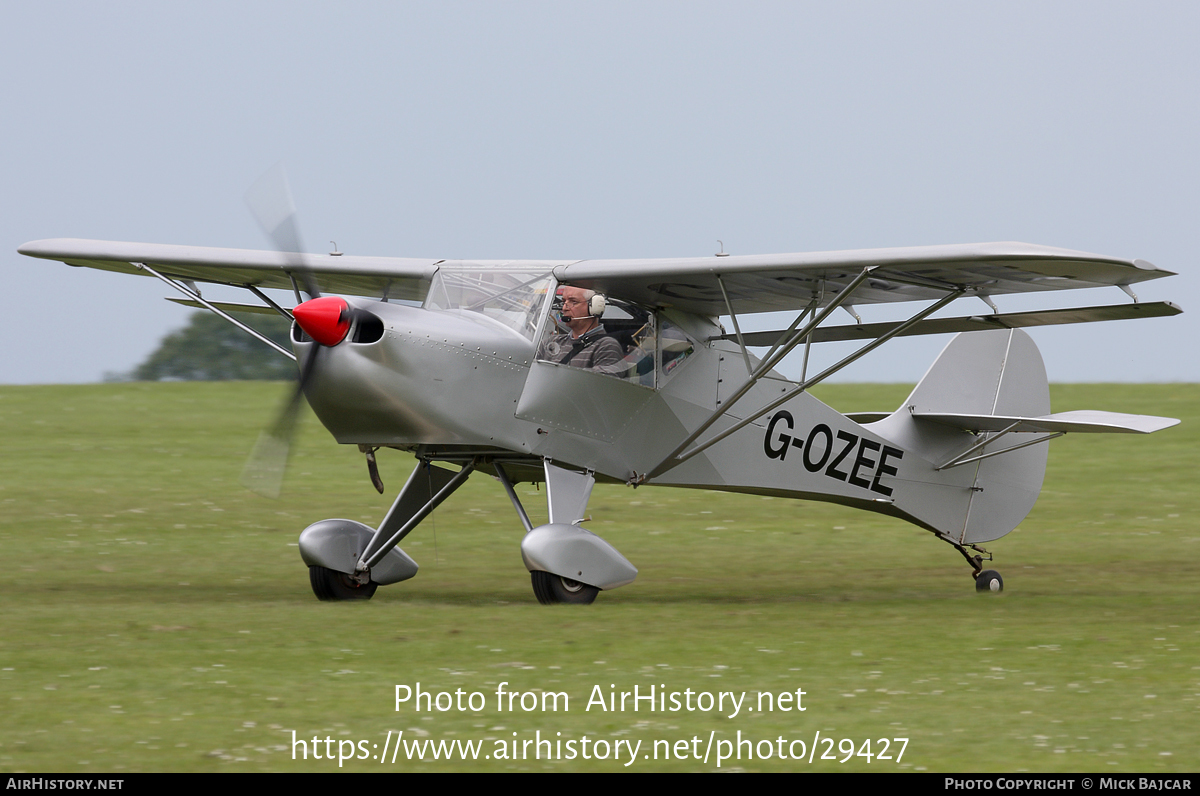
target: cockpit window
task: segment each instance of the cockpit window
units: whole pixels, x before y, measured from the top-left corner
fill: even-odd
[[[481,271],[468,271],[442,268],[435,274],[425,304],[426,309],[476,313],[494,320],[532,340],[535,336],[541,308],[550,288],[551,278],[547,272]]]
[[[579,368],[650,388],[661,386],[663,378],[693,352],[693,344],[676,325],[660,317],[653,311],[634,304],[571,286],[558,287],[546,328],[538,345],[537,360]]]
[[[659,337],[661,350],[660,355],[661,368],[660,385],[662,379],[667,377],[695,351],[694,345],[679,327],[665,317],[660,317],[660,333]]]

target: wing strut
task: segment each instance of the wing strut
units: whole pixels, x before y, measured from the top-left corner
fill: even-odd
[[[812,315],[823,297],[824,290],[822,285],[822,291],[814,295],[808,305],[797,315],[795,319],[785,332],[776,340],[763,359],[769,359],[781,345],[791,340],[791,336],[795,329],[803,319]],[[807,364],[807,354],[811,341],[811,335],[804,337],[805,343],[805,364]]]
[[[198,291],[192,291],[176,280],[163,275],[144,263],[132,263],[136,268],[147,272],[224,319],[292,360],[297,361],[296,356],[257,331],[239,321],[201,297]]]
[[[736,402],[788,352],[803,339],[807,338],[820,322],[847,299],[854,288],[869,276],[872,268],[866,269],[821,312],[776,353],[773,360],[765,360],[731,399],[712,413],[706,421],[671,453],[645,475],[637,478],[638,483],[645,482],[679,465],[744,427],[855,361],[967,292],[967,288],[960,287],[891,330],[872,341],[810,379],[805,379],[784,394],[705,442],[688,451],[689,446]]]
[[[275,311],[290,322],[294,319],[291,313],[287,310],[283,308],[271,299],[255,286],[245,282],[243,286],[254,294]]]
[[[874,267],[867,267],[846,286],[829,304],[798,332],[793,335],[786,343],[778,346],[773,355],[766,357],[738,390],[675,449],[648,473],[635,479],[637,483],[641,483],[681,463],[680,454],[739,400],[788,353],[801,342],[851,294],[871,273]],[[807,310],[807,307],[797,318],[797,324]]]
[[[733,309],[723,281],[720,275],[717,273],[716,278],[722,294],[728,312],[731,318],[746,367],[748,376],[753,377],[754,370],[751,364],[749,353],[744,342],[737,316]]]

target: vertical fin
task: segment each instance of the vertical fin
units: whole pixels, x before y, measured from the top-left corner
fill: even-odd
[[[911,416],[913,412],[1039,417],[1050,413],[1049,389],[1043,360],[1031,337],[1019,329],[962,333],[953,338],[898,411],[869,427],[931,463],[924,482],[935,489],[914,488],[914,504],[903,508],[938,530],[945,538],[964,544],[984,542],[1006,535],[1025,518],[1035,503],[1043,482],[1048,448],[1039,444],[942,472],[933,469],[981,441],[979,436]],[[991,452],[1023,443],[1020,435],[1009,435],[986,449]]]

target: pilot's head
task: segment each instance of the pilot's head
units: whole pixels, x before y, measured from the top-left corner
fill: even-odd
[[[578,337],[599,326],[598,318],[592,315],[591,303],[596,291],[575,287],[565,286],[558,289],[563,301],[562,312],[562,320],[570,328],[573,337]]]

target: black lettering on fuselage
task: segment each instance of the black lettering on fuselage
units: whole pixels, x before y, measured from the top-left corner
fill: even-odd
[[[892,488],[879,484],[881,475],[895,476],[898,472],[898,468],[887,464],[887,459],[892,456],[898,460],[904,455],[902,450],[889,446],[884,445],[875,474],[871,484],[871,490],[889,497],[893,492]]]
[[[845,442],[846,444],[837,455],[826,470],[825,474],[839,480],[843,481],[847,480],[848,474],[836,469],[839,464],[846,458],[858,440],[858,436],[842,430],[837,431],[837,438]]]
[[[801,448],[804,468],[811,473],[824,472],[825,476],[886,496],[893,495],[893,488],[880,483],[882,476],[896,476],[899,468],[888,461],[897,462],[903,458],[904,450],[843,430],[834,431],[829,425],[822,423],[813,425],[803,442],[796,432],[794,416],[788,411],[779,411],[769,420],[764,438],[764,452],[768,458],[784,461],[789,447]],[[848,471],[839,469],[849,458],[851,462]],[[841,444],[835,456],[835,437]],[[857,452],[850,458],[857,445]]]
[[[804,446],[803,462],[806,469],[810,472],[817,472],[823,468],[832,450],[833,442],[833,434],[828,425],[818,424],[811,429]],[[825,442],[821,457],[817,462],[812,461],[811,456],[814,449],[814,440],[818,434],[825,436]]]
[[[859,477],[859,471],[865,465],[874,469],[876,462],[865,455],[866,450],[876,451],[880,449],[880,443],[875,442],[863,437],[860,441],[857,454],[848,481],[850,484],[864,488],[870,488],[871,483],[868,479]]]
[[[780,432],[777,438],[779,446],[773,447],[772,438],[775,434],[775,429],[780,422],[784,422],[788,431],[794,430],[794,423],[792,415],[786,411],[780,411],[773,416],[768,425],[766,434],[764,438],[764,450],[768,458],[783,460],[793,440],[790,434]]]

